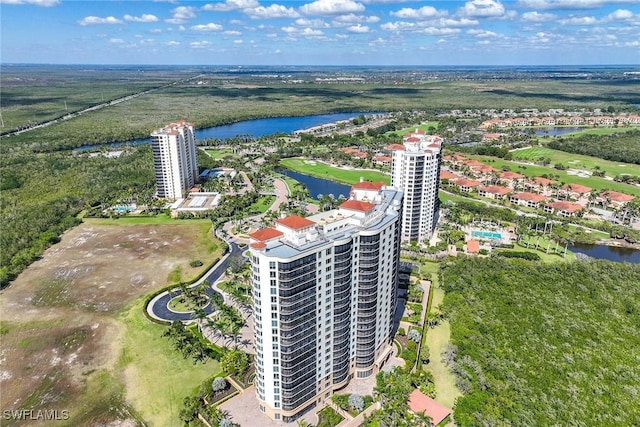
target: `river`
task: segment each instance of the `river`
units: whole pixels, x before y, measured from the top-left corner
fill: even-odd
[[[281,133],[290,134],[297,130],[305,129],[316,126],[353,118],[363,114],[368,114],[370,113],[355,112],[351,113],[338,113],[318,115],[312,115],[293,117],[280,117],[250,120],[242,121],[231,124],[199,129],[195,130],[196,140],[211,138],[223,140],[233,138],[239,136],[249,135],[256,138],[277,133]],[[151,142],[150,138],[138,139],[120,143],[85,145],[78,148],[78,150],[88,150],[106,147],[111,148],[126,145],[147,144]]]

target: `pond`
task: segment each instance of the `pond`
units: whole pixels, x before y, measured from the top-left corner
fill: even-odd
[[[597,259],[604,259],[617,262],[621,262],[640,263],[640,251],[632,248],[600,245],[580,244],[575,243],[573,246],[569,246],[568,249],[576,253],[581,253]]]
[[[579,132],[587,128],[567,127],[552,127],[548,128],[541,128],[535,129],[535,136],[557,136],[566,134],[571,133]]]
[[[326,179],[314,177],[286,169],[280,169],[278,172],[296,180],[304,185],[309,190],[310,198],[317,199],[319,194],[326,195],[333,194],[336,199],[342,194],[345,198],[349,198],[351,186],[339,183]]]

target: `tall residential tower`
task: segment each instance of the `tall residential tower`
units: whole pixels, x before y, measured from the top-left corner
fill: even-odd
[[[177,123],[172,123],[159,130],[155,131],[151,134],[158,198],[177,199],[185,198],[193,186],[198,175],[198,169],[196,155],[194,125],[183,120]]]
[[[424,131],[418,129],[403,136],[403,144],[393,144],[388,147],[392,152],[392,176],[391,185],[404,191],[404,197],[402,223],[402,240],[423,243],[430,238],[438,220],[439,204],[438,193],[442,138],[432,135],[425,135]]]
[[[251,233],[250,248],[253,283],[256,359],[256,389],[261,411],[274,420],[292,421],[305,411],[329,398],[334,390],[344,387],[352,377],[364,378],[376,373],[391,355],[398,275],[400,224],[402,193],[381,183],[362,182],[352,187],[350,198],[335,209],[308,217],[292,216],[276,220],[275,226]]]

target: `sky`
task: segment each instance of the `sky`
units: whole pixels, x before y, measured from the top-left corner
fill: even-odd
[[[640,64],[640,0],[486,0],[414,1],[392,0],[294,0],[138,1],[0,0],[0,63],[211,65],[579,65]]]

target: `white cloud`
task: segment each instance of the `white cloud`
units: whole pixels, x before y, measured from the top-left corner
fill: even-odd
[[[549,13],[540,13],[536,11],[531,12],[527,12],[522,15],[522,19],[529,22],[547,22],[555,20],[557,17],[556,15]]]
[[[138,17],[127,14],[123,17],[125,21],[136,22],[140,22],[147,23],[156,22],[159,20],[155,15],[151,14],[144,14]]]
[[[597,23],[597,19],[593,16],[589,16],[579,17],[571,16],[571,17],[557,21],[562,25],[579,26],[588,25],[593,25]]]
[[[613,4],[636,4],[640,3],[638,0],[519,0],[518,5],[526,8],[537,9],[558,9],[562,10],[577,9],[591,9]]]
[[[306,27],[317,28],[328,28],[331,26],[330,25],[321,19],[310,19],[300,18],[295,21],[296,26]]]
[[[190,27],[192,29],[190,30],[199,31],[220,31],[223,29],[222,25],[217,24],[213,23],[209,23],[207,24],[201,24]]]
[[[172,18],[164,20],[166,22],[176,24],[183,24],[187,21],[196,17],[195,11],[194,7],[180,6],[171,10]]]
[[[504,6],[497,0],[470,0],[458,11],[464,16],[471,17],[481,17],[486,18],[503,16],[505,12]]]
[[[227,35],[237,36],[242,35],[242,32],[235,30],[228,30],[223,33]]]
[[[235,40],[232,42],[235,44],[242,44],[243,42],[243,40],[239,39]]]
[[[158,34],[162,33],[162,29],[155,28],[157,29],[152,29],[148,31],[153,34]]]
[[[627,47],[640,47],[640,41],[634,41],[632,42],[625,42],[624,46],[625,45]]]
[[[191,42],[190,45],[193,48],[198,48],[196,49],[204,48],[210,45],[210,42],[206,41],[194,41],[196,42]]]
[[[406,30],[414,29],[417,25],[415,23],[402,21],[398,21],[396,22],[389,22],[381,25],[381,29],[388,31],[396,32]]]
[[[366,9],[362,4],[353,0],[318,0],[300,7],[301,12],[308,15],[320,15],[327,16],[362,12]]]
[[[222,3],[205,4],[202,8],[202,10],[211,11],[229,11],[241,9],[254,8],[260,6],[258,0],[227,0]]]
[[[468,34],[475,35],[480,38],[496,37],[499,35],[498,34],[492,31],[483,30],[479,29],[471,29],[467,31]]]
[[[322,36],[325,34],[320,30],[316,30],[309,28],[305,28],[300,34],[306,37],[315,37]]]
[[[51,7],[60,4],[60,0],[0,0],[0,4],[26,5],[34,5],[44,7]]]
[[[390,15],[400,18],[405,19],[429,19],[447,15],[447,11],[439,11],[431,6],[424,6],[419,9],[405,8],[398,11],[394,11],[390,12]]]
[[[101,24],[122,24],[123,21],[112,16],[104,17],[88,16],[78,21],[79,24],[83,26]]]
[[[116,44],[123,44],[124,42],[124,40],[120,38],[111,38],[110,40],[109,38],[109,43]]]
[[[272,53],[276,54],[280,54],[281,52],[281,50],[279,49],[277,49]]]
[[[618,9],[605,17],[606,22],[607,21],[624,21],[632,19],[636,16],[631,11],[623,9]]]
[[[264,19],[287,18],[296,18],[301,15],[292,8],[288,8],[282,5],[272,4],[268,7],[260,6],[248,9],[244,9],[243,12],[253,19]]]
[[[179,46],[180,44],[180,42],[176,41],[170,41],[166,43],[166,45],[171,46]]]
[[[479,21],[474,19],[463,18],[459,19],[447,18],[441,18],[432,22],[438,26],[445,27],[459,27],[474,26],[479,25]]]
[[[318,38],[324,36],[324,32],[320,30],[316,29],[308,28],[301,28],[290,26],[282,27],[281,30],[286,33],[292,37],[301,36],[309,38]]]
[[[457,28],[444,28],[430,27],[426,27],[417,31],[418,33],[430,35],[447,35],[456,34],[461,32],[461,30]]]
[[[362,34],[363,33],[369,33],[371,29],[367,26],[362,26],[362,25],[358,23],[357,25],[351,26],[347,28],[347,31],[354,33]]]
[[[334,17],[332,23],[336,26],[342,26],[354,24],[359,23],[376,23],[380,21],[380,18],[377,16],[373,16],[357,15],[353,13],[348,13],[350,14],[345,14]]]

